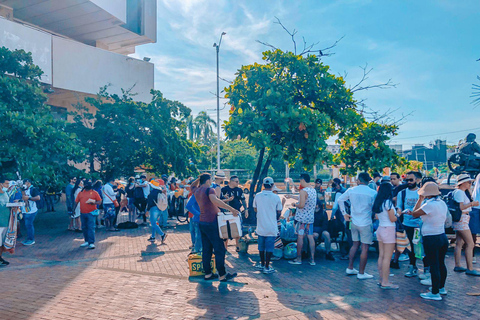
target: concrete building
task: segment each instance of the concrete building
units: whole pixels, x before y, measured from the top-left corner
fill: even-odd
[[[403,156],[408,160],[413,160],[422,162],[424,165],[424,169],[429,170],[433,169],[434,167],[438,167],[443,164],[447,163],[447,146],[445,140],[435,140],[435,142],[429,146],[426,146],[422,144],[417,144],[412,147],[412,149],[403,151]]]
[[[0,45],[12,49],[22,49],[32,53],[34,63],[38,65],[44,73],[40,79],[49,98],[48,103],[59,117],[66,117],[66,112],[72,110],[72,104],[84,101],[85,96],[94,96],[102,86],[108,85],[108,93],[121,94],[122,88],[136,94],[134,100],[150,102],[150,91],[154,86],[154,65],[146,61],[132,58],[127,55],[135,52],[135,46],[156,42],[156,0],[0,0]]]
[[[341,146],[339,145],[328,145],[327,147],[327,151],[328,151],[334,155],[339,154],[341,150]]]

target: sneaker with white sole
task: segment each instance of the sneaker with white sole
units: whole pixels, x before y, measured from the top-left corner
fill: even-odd
[[[398,260],[398,261],[402,262],[407,261],[409,261],[409,257],[408,254],[401,254]]]
[[[354,268],[352,269],[347,268],[346,270],[346,274],[349,275],[356,275],[360,272]]]
[[[86,247],[90,244],[88,242],[84,242],[84,243],[79,246],[81,247]]]
[[[254,267],[255,269],[263,271],[265,267],[263,267],[265,266],[260,264],[262,263],[257,263]]]
[[[90,244],[88,247],[88,249],[91,249],[89,250],[94,249],[96,248],[94,244]]]
[[[26,246],[30,246],[35,244],[35,241],[33,240],[28,240],[21,243]]]
[[[422,280],[419,282],[423,285],[428,286],[432,286],[432,282],[431,278],[429,279]]]
[[[439,288],[439,294],[442,295],[447,295],[448,292],[447,291],[445,288],[441,288],[440,290]],[[430,293],[432,291],[432,287],[430,287],[429,289]]]
[[[371,275],[365,272],[364,274],[357,274],[357,279],[361,280],[372,279],[373,277],[373,275]]]
[[[426,292],[428,293],[422,293],[420,294],[421,298],[429,300],[441,301],[442,299],[441,295],[439,294],[434,294],[430,292]]]
[[[431,276],[430,272],[425,272],[422,274],[418,275],[418,278],[421,280],[426,280],[431,278]]]
[[[412,265],[409,266],[409,270],[405,275],[405,277],[416,277],[418,275],[418,271],[417,267],[416,267]]]
[[[274,273],[277,271],[270,266],[268,268],[264,268],[263,273],[265,274],[269,274]]]

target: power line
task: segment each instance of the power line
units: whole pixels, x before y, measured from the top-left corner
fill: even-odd
[[[458,133],[465,132],[469,131],[480,130],[480,126],[476,128],[468,129],[456,131],[439,133],[427,135],[420,136],[416,136],[400,138],[392,139],[392,141],[403,140],[411,139],[428,137],[441,135],[448,134]]]

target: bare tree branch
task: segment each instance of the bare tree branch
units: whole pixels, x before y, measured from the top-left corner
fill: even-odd
[[[277,21],[273,23],[279,24],[291,37],[292,41],[294,45],[294,53],[296,56],[297,52],[296,45],[295,36],[297,32],[297,30],[293,29],[293,31],[291,32],[284,26],[278,17],[275,17],[275,18]]]
[[[361,80],[356,84],[352,87],[350,89],[352,93],[354,93],[360,91],[368,90],[374,88],[384,89],[395,88],[397,84],[393,83],[391,79],[390,79],[384,83],[382,83],[371,85],[364,85],[364,82],[368,80],[369,78],[368,76],[373,69],[373,68],[368,69],[368,63],[363,67],[359,67],[363,70],[363,74]]]
[[[272,48],[274,50],[278,50],[278,48],[268,43],[260,41],[261,40],[257,40],[255,41],[265,46]]]
[[[475,99],[471,102],[476,108],[476,107],[480,106],[480,85],[474,84],[472,84],[472,89],[473,91],[471,96],[470,97]],[[480,80],[480,76],[477,76],[477,79]]]

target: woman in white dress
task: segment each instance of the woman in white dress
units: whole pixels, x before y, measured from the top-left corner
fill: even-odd
[[[74,221],[74,228],[75,232],[81,232],[81,225],[80,214],[81,216],[80,209],[80,205],[77,204],[74,209],[72,214],[72,218]],[[72,192],[73,192],[74,196],[73,198],[76,199],[78,194],[83,190],[83,184],[84,186],[83,180],[85,179],[78,179],[76,183]]]

